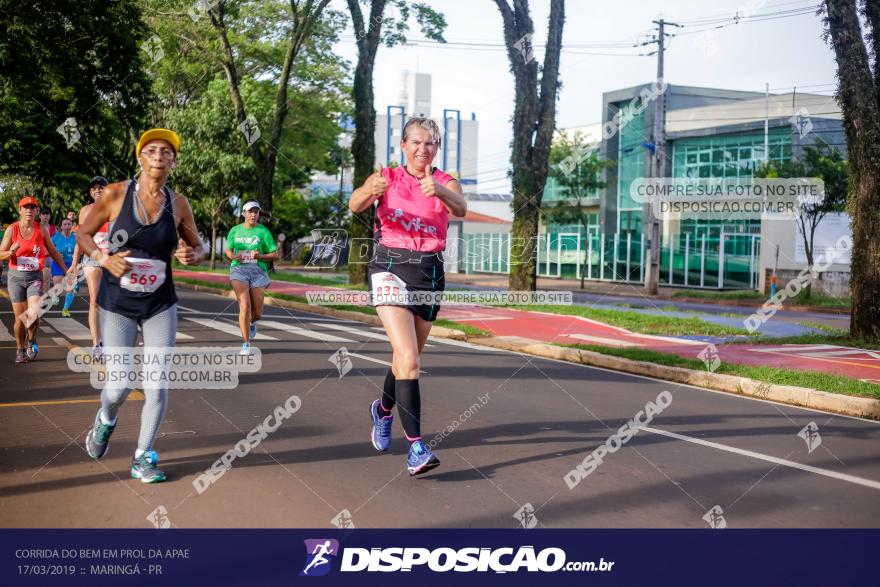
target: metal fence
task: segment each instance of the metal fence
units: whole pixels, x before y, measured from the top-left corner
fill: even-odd
[[[670,286],[723,289],[755,289],[758,284],[760,249],[760,234],[726,233],[722,231],[714,235],[708,232],[667,235],[661,245],[660,284]],[[582,275],[588,280],[634,283],[644,283],[645,236],[637,233],[602,234],[592,231],[586,235],[570,232],[553,232],[540,235],[536,241],[537,273],[542,277],[580,279]],[[463,235],[457,270],[463,273],[510,273],[511,243],[509,234],[480,233]]]

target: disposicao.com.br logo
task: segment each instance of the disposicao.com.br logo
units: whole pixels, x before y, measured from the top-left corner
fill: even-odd
[[[432,549],[417,547],[401,547],[371,548],[349,547],[343,549],[339,572],[410,572],[415,568],[422,567],[434,572],[492,572],[496,573],[573,571],[588,572],[610,572],[615,563],[602,558],[599,562],[591,561],[567,561],[565,551],[560,548],[551,547],[536,551],[533,546],[522,546],[517,548],[509,547],[492,548],[484,547],[471,547],[457,548],[443,547]],[[332,566],[329,557],[335,558],[339,551],[337,541],[328,539],[306,540],[307,562],[300,576],[315,576],[327,574]]]

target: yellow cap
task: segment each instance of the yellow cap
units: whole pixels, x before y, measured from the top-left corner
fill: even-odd
[[[167,129],[159,128],[154,128],[143,133],[140,138],[136,147],[136,158],[138,157],[143,146],[150,141],[155,140],[165,140],[174,148],[175,153],[179,153],[180,147],[180,136],[175,132]]]

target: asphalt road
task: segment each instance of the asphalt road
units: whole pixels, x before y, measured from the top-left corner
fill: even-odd
[[[441,467],[413,480],[405,471],[406,444],[397,421],[390,453],[377,454],[370,443],[369,403],[377,397],[392,354],[379,328],[269,306],[260,333],[272,339],[257,340],[263,365],[257,373],[242,374],[235,390],[173,390],[167,417],[155,446],[169,481],[147,486],[127,476],[136,441],[142,398],[137,393],[123,406],[108,455],[98,463],[87,456],[82,443],[98,406],[98,391],[91,387],[88,374],[71,372],[66,361],[70,346],[91,344],[81,339],[86,323],[85,304],[78,298],[72,320],[50,311],[49,331],[41,332],[39,361],[14,365],[10,302],[0,298],[0,527],[153,527],[157,511],[175,527],[333,527],[343,519],[357,527],[520,527],[523,521],[547,527],[709,527],[880,527],[880,423],[775,404],[631,375],[434,339],[422,362],[423,436],[436,440]],[[230,299],[180,290],[179,346],[239,346],[234,330],[237,310]],[[302,406],[248,455],[235,458],[231,469],[199,495],[192,482],[292,395],[299,396]],[[564,477],[663,391],[671,393],[671,404],[571,490]],[[345,346],[353,368],[342,377],[330,357]],[[798,433],[812,422],[817,428],[810,446]]]

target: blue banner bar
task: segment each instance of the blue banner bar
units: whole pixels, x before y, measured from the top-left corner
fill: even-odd
[[[645,585],[778,586],[843,585],[876,583],[876,564],[873,556],[880,533],[876,530],[325,530],[4,530],[0,531],[1,583],[5,585],[163,585],[285,585],[296,584],[351,585],[444,584],[455,581],[454,586],[478,584],[529,585]]]

